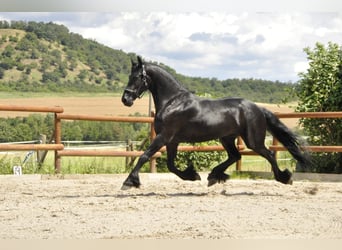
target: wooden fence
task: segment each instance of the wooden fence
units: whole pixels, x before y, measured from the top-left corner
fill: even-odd
[[[55,143],[53,144],[27,144],[23,145],[13,144],[0,144],[0,151],[17,151],[38,150],[52,150],[56,151],[63,150],[64,146],[60,141],[55,139]],[[28,106],[5,105],[0,104],[0,111],[11,111],[18,112],[16,111],[27,112],[33,112],[50,113],[54,113],[56,118],[57,114],[65,112],[63,111],[65,110],[61,107],[50,107]]]
[[[90,157],[95,156],[122,157],[139,157],[144,151],[125,151],[73,150],[65,149],[63,144],[61,143],[62,133],[62,120],[83,120],[92,121],[115,122],[128,122],[151,123],[150,137],[153,139],[155,135],[153,124],[153,117],[133,117],[111,116],[82,115],[66,114],[63,113],[64,111],[62,107],[48,107],[26,106],[4,105],[0,105],[0,111],[12,111],[54,113],[54,144],[27,144],[23,145],[11,144],[0,144],[0,151],[15,151],[38,150],[53,150],[55,153],[55,170],[58,174],[61,170],[61,157],[76,156],[86,156]],[[342,118],[342,112],[308,112],[306,113],[274,113],[280,118]],[[225,149],[221,146],[179,146],[178,151],[197,151],[201,152],[216,151],[222,151]],[[342,146],[337,146],[325,145],[323,146],[305,146],[304,148],[313,152],[342,152]],[[237,141],[237,147],[242,155],[256,155],[253,151],[246,149],[240,136]],[[279,151],[286,151],[286,148],[278,144],[277,140],[273,138],[272,143],[269,147],[269,149],[276,152]],[[166,151],[164,146],[160,151],[155,154],[151,160],[150,165],[151,172],[156,172],[155,162],[155,158],[161,156],[161,153]],[[238,161],[236,165],[236,170],[241,170],[241,161]]]

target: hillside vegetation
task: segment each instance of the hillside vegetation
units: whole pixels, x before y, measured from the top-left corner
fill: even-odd
[[[15,21],[9,22],[0,20],[0,91],[5,92],[71,92],[121,92],[127,82],[131,65],[130,58],[136,58],[136,53],[126,53],[121,50],[112,49],[93,40],[84,39],[81,35],[69,32],[68,28],[62,25],[51,23]],[[184,85],[190,90],[202,95],[209,95],[213,97],[232,96],[240,96],[257,102],[278,103],[289,94],[287,90],[297,86],[293,84],[268,81],[257,79],[235,79],[219,80],[215,78],[209,78],[189,77],[179,74],[173,69],[163,64],[158,63],[171,73]],[[296,97],[289,97],[290,102]]]

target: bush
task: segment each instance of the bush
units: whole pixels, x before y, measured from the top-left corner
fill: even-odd
[[[207,171],[218,164],[223,161],[226,156],[226,151],[198,152],[191,152],[179,151],[175,160],[175,164],[178,169],[183,170],[187,168],[192,163],[197,171]],[[166,154],[162,155],[164,156],[157,158],[158,172],[168,172],[166,161]],[[219,141],[214,140],[212,141],[197,143],[196,145],[200,146],[215,145],[221,145]],[[193,144],[181,144],[184,145],[195,145]]]
[[[4,69],[0,67],[0,79],[3,79],[5,74],[5,70]]]
[[[326,48],[323,44],[317,43],[315,49],[305,48],[304,51],[306,52],[310,67],[307,72],[300,74],[299,88],[297,94],[300,100],[296,111],[303,112],[317,112],[338,111],[342,111],[342,51],[340,46],[330,42]],[[342,119],[303,119],[300,121],[304,128],[305,133],[309,136],[309,143],[315,145],[342,145]],[[313,167],[315,172],[342,173],[342,153],[313,153],[314,166]]]

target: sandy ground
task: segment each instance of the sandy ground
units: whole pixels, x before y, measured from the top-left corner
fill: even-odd
[[[198,182],[185,182],[170,174],[141,174],[141,180],[143,184],[141,188],[121,192],[120,187],[127,175],[111,175],[77,176],[61,179],[41,177],[40,175],[24,176],[0,176],[0,239],[218,239],[342,239],[342,183],[296,181],[292,186],[280,184],[271,180],[231,180],[226,183],[208,188],[205,180]],[[207,174],[202,174],[202,179],[206,179]]]

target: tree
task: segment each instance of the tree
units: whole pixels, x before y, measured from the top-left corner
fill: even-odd
[[[15,51],[13,47],[11,45],[7,45],[2,53],[2,55],[9,58],[12,57]]]
[[[88,75],[88,71],[83,69],[83,71],[82,69],[78,75],[78,78],[82,81],[84,81],[87,77]]]
[[[58,83],[60,79],[60,74],[59,76],[58,72],[52,71],[54,72],[44,72],[42,75],[42,82],[46,83],[49,82]]]
[[[329,42],[326,48],[322,43],[316,43],[315,49],[305,48],[304,51],[306,52],[310,67],[306,72],[300,74],[299,86],[297,93],[299,100],[297,111],[304,112],[315,112],[338,111],[342,111],[342,52],[341,47],[337,44]],[[309,143],[315,145],[342,145],[342,119],[302,119],[301,122],[304,128],[304,132],[309,136]],[[313,155],[314,165],[314,169],[318,172],[329,172],[342,173],[342,153],[321,153]]]
[[[0,79],[3,79],[5,74],[5,70],[1,67],[0,68]]]
[[[0,122],[0,142],[6,142],[15,141],[16,129],[7,122],[6,121],[1,119]]]

